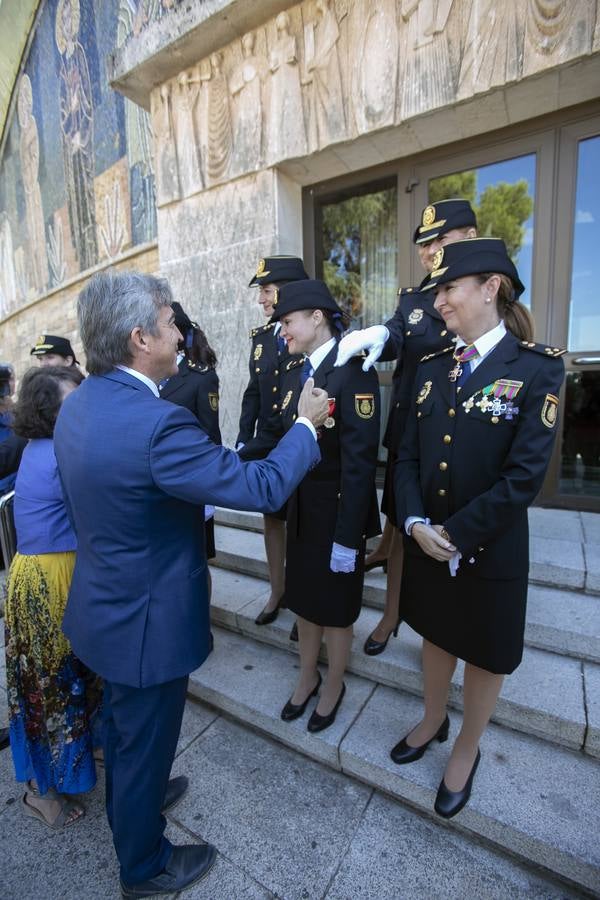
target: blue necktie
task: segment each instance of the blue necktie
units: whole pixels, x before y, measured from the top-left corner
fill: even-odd
[[[302,387],[304,386],[309,377],[313,375],[314,371],[311,364],[309,357],[306,357],[304,361],[303,366],[301,372],[300,382]]]
[[[278,351],[281,355],[286,349],[287,343],[279,332],[277,335],[277,343]]]

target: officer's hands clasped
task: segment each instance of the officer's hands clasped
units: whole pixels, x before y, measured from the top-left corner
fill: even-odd
[[[424,553],[436,560],[442,562],[447,562],[454,554],[458,549],[440,534],[442,526],[434,526],[419,522],[413,526],[411,534]]]
[[[347,363],[350,358],[357,355],[363,351],[369,351],[361,367],[366,373],[379,358],[388,339],[389,335],[388,329],[382,325],[376,325],[368,328],[352,332],[344,336],[339,343],[338,352],[335,366],[341,366]]]
[[[298,408],[298,417],[305,417],[309,419],[316,429],[322,426],[329,414],[329,405],[327,392],[322,389],[314,388],[314,378],[308,378],[299,397]]]

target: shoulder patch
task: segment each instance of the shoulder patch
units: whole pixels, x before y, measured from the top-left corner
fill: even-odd
[[[454,346],[449,346],[443,349],[427,355],[421,358],[420,363],[425,362],[431,359],[441,356],[446,353],[450,351],[454,351]]]
[[[544,356],[556,358],[560,357],[567,353],[567,350],[556,347],[550,347],[541,343],[522,341],[518,344],[523,348],[538,353]]]
[[[408,294],[412,294],[416,289],[415,288],[411,286],[412,287],[403,287],[399,288],[398,293],[399,298]]]

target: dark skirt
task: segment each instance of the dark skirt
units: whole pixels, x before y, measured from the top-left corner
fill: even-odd
[[[364,560],[365,542],[358,550],[356,572],[347,574],[330,571],[331,544],[319,543],[290,538],[288,530],[286,557],[285,598],[286,606],[297,615],[319,626],[344,628],[353,624],[360,614],[364,579]]]
[[[216,555],[214,527],[214,516],[205,521],[206,556],[207,560],[213,559]]]
[[[400,597],[400,614],[402,619],[426,640],[458,658],[495,674],[511,674],[522,660],[527,593],[527,578],[503,579],[492,580],[478,576],[466,560],[462,559],[456,577],[450,576],[448,564],[407,552],[405,556]]]
[[[396,528],[400,527],[397,520],[396,506],[394,488],[394,468],[396,460],[396,454],[392,451],[388,449],[381,506],[381,510],[385,515],[390,523]]]

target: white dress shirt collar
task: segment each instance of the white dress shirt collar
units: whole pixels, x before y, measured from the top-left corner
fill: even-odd
[[[500,320],[499,324],[489,331],[485,333],[473,343],[478,352],[480,360],[489,354],[503,338],[506,333],[506,328],[503,320]],[[456,342],[456,349],[466,346],[466,342],[459,336]]]
[[[136,370],[123,365],[117,365],[116,368],[138,379],[148,387],[156,397],[160,397],[158,386],[149,378],[142,373]]]
[[[323,361],[335,345],[336,341],[334,337],[331,337],[328,341],[317,348],[309,357],[312,369],[316,371],[318,367]]]

